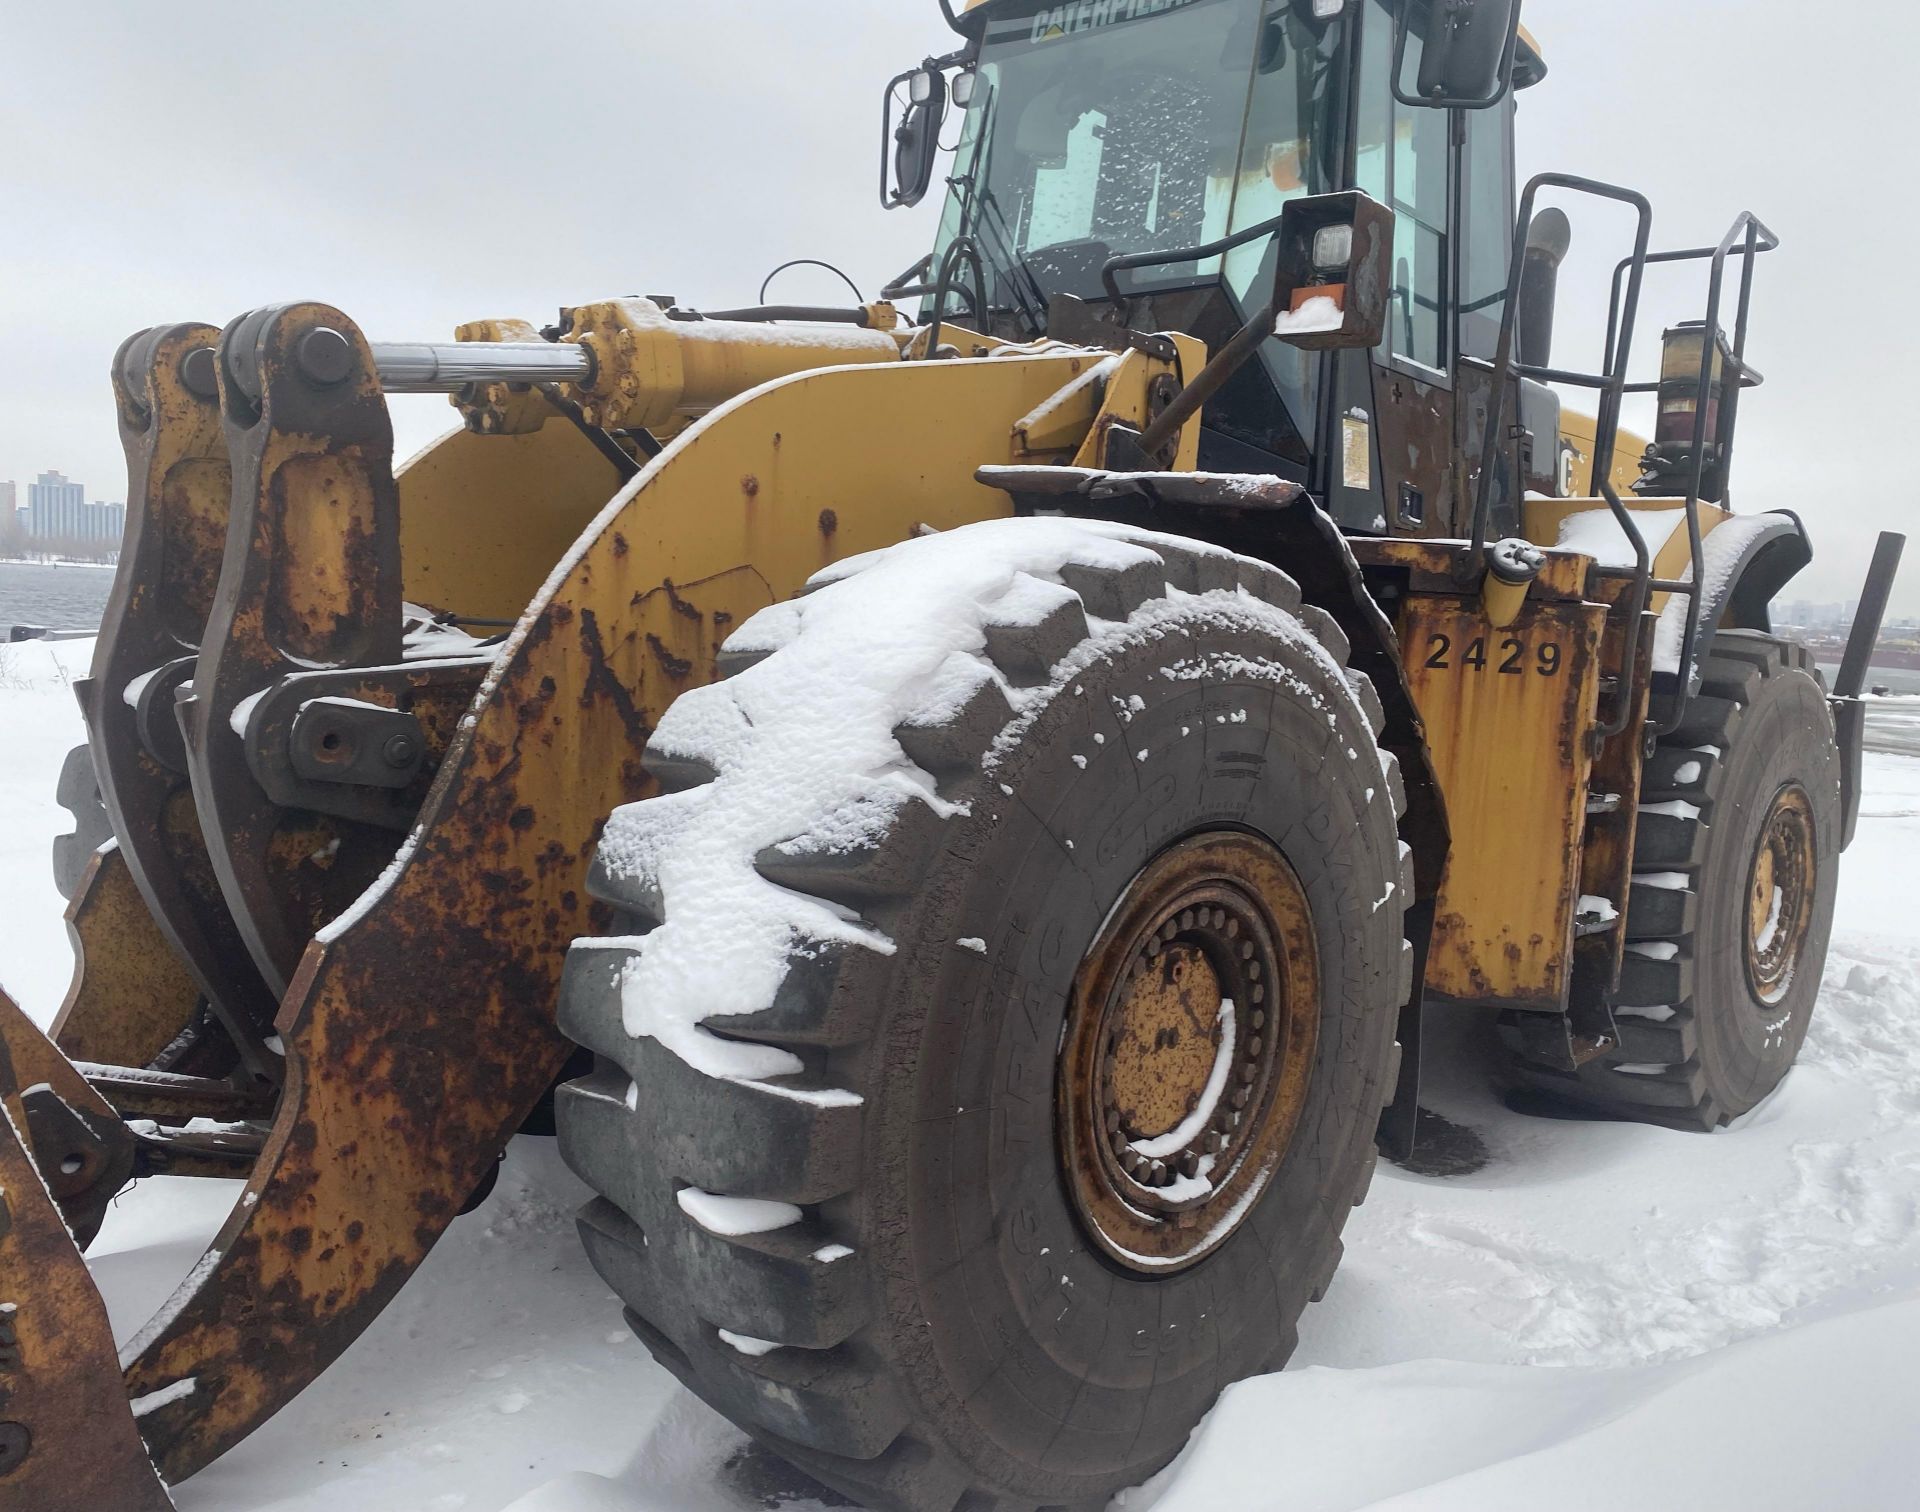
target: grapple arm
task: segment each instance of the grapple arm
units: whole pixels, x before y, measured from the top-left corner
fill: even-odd
[[[22,1511],[60,1507],[88,1507],[123,1512],[166,1512],[174,1506],[149,1459],[126,1395],[106,1312],[77,1247],[30,1152],[18,1118],[21,1089],[6,1037],[0,1037],[0,1508]],[[19,1015],[10,998],[0,992],[0,1014]]]

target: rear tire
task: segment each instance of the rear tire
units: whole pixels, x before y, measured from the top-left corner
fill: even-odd
[[[580,1220],[589,1255],[656,1356],[697,1394],[814,1477],[876,1509],[1095,1508],[1168,1462],[1227,1383],[1282,1366],[1295,1345],[1297,1316],[1331,1281],[1345,1218],[1372,1176],[1377,1114],[1393,1090],[1395,1017],[1412,984],[1402,919],[1412,875],[1395,823],[1404,803],[1396,769],[1376,746],[1378,702],[1345,671],[1342,634],[1271,567],[1155,537],[1124,566],[1075,563],[1071,540],[1082,535],[1110,560],[1116,531],[1019,520],[909,543],[898,551],[937,552],[977,530],[1069,540],[1062,560],[1017,574],[1006,598],[1031,606],[1038,582],[1071,588],[1040,621],[986,604],[975,692],[895,734],[953,811],[910,801],[877,839],[837,853],[797,839],[759,857],[762,878],[857,914],[893,942],[892,952],[795,938],[779,986],[761,1012],[705,1022],[731,1040],[792,1051],[803,1069],[790,1079],[718,1080],[623,1025],[622,974],[644,941],[581,942],[570,957],[560,1023],[604,1059],[597,1075],[563,1089],[558,1120],[565,1158],[602,1196]],[[1242,854],[1283,858],[1311,923],[1283,954],[1318,971],[1289,1136],[1242,1204],[1200,1220],[1174,1264],[1131,1261],[1097,1229],[1063,1136],[1079,1088],[1058,1057],[1075,1040],[1088,949],[1127,927],[1131,884],[1198,858],[1231,893]],[[725,824],[750,795],[723,796],[726,761],[676,731],[719,728],[709,709],[784,675],[778,650],[761,670],[682,699],[656,736],[648,761],[674,785],[688,824]],[[615,876],[604,845],[593,885],[643,932],[674,918],[674,887],[657,860]],[[1167,945],[1239,970],[1217,907],[1174,900]],[[733,1234],[688,1190],[792,1205],[762,1214],[779,1226]],[[875,637],[910,642],[953,605],[897,602],[876,609]],[[1248,977],[1239,1020],[1216,1023],[1262,1088]],[[735,637],[733,664],[753,661],[756,621]],[[1246,1099],[1250,1125],[1275,1105]],[[1221,1147],[1240,1118],[1222,1112]]]
[[[1757,632],[1728,629],[1714,636],[1700,689],[1678,730],[1662,741],[1645,766],[1636,841],[1635,880],[1626,919],[1628,947],[1615,1011],[1621,1045],[1571,1076],[1514,1060],[1521,1083],[1601,1114],[1707,1132],[1748,1112],[1773,1091],[1793,1065],[1806,1035],[1820,987],[1835,901],[1840,831],[1840,761],[1823,683],[1806,649]]]

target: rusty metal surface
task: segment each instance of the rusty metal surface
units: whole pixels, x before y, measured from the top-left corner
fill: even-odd
[[[1777,1005],[1791,986],[1811,932],[1818,893],[1818,853],[1811,802],[1804,788],[1792,783],[1777,795],[1764,823],[1750,872],[1744,954],[1749,987],[1759,1004]]]
[[[275,996],[283,993],[315,928],[344,910],[389,862],[396,843],[390,828],[277,805],[250,768],[234,711],[289,673],[399,662],[403,638],[397,491],[392,470],[392,428],[365,340],[346,317],[327,306],[303,304],[256,312],[229,325],[218,346],[221,404],[233,480],[229,526],[219,585],[189,695],[180,704],[193,797],[220,891],[254,966]],[[315,379],[299,358],[303,343],[321,329],[339,334],[342,372]]]
[[[165,1512],[173,1505],[147,1457],[125,1397],[104,1306],[27,1150],[17,1112],[20,1081],[4,1038],[0,1038],[0,1507],[7,1512],[51,1512],[69,1508],[97,1512]],[[11,1000],[0,992],[0,1013],[18,1014]]]
[[[213,1242],[219,1253],[140,1341],[126,1367],[131,1392],[142,1395],[192,1373],[206,1388],[141,1418],[149,1445],[170,1481],[189,1475],[251,1431],[320,1374],[378,1313],[446,1227],[562,1064],[568,1049],[552,1026],[554,994],[568,942],[607,925],[585,894],[586,863],[607,814],[650,790],[639,760],[654,719],[681,690],[712,679],[719,642],[754,610],[793,593],[823,564],[904,539],[921,521],[938,529],[1009,513],[1005,496],[972,480],[982,461],[1009,460],[1012,426],[1071,378],[1067,356],[1048,354],[989,362],[847,367],[786,380],[694,429],[652,464],[528,611],[423,807],[418,842],[361,912],[310,945],[277,1020],[289,1056],[286,1092],[244,1199]]]
[[[1594,725],[1600,678],[1599,651],[1606,610],[1599,604],[1529,602],[1512,625],[1500,630],[1487,625],[1477,600],[1413,594],[1401,606],[1401,652],[1455,833],[1471,840],[1454,848],[1440,892],[1426,974],[1427,990],[1456,1001],[1560,1012],[1570,989],[1576,885],[1591,763],[1588,735]]]
[[[232,1121],[271,1119],[276,1101],[271,1089],[151,1070],[77,1061],[72,1066],[104,1101],[123,1117],[181,1123],[198,1118]]]
[[[458,728],[493,661],[491,650],[476,655],[430,659],[388,667],[299,672],[287,675],[262,693],[251,716],[243,743],[249,766],[267,800],[276,805],[402,832],[409,830]],[[414,755],[394,783],[375,786],[366,781],[328,780],[316,774],[356,762],[383,765],[381,749],[359,750],[353,722],[315,700],[344,700],[400,714]]]
[[[1369,568],[1390,568],[1407,572],[1409,590],[1418,593],[1451,593],[1461,591],[1467,581],[1475,581],[1485,572],[1485,562],[1474,564],[1470,573],[1467,569],[1471,546],[1464,541],[1403,538],[1356,538],[1350,543],[1356,560]],[[1528,592],[1534,599],[1578,602],[1588,597],[1588,559],[1577,555],[1549,550],[1543,552],[1544,566]]]
[[[129,1128],[135,1176],[164,1175],[183,1178],[244,1179],[259,1156],[268,1131],[266,1123],[224,1125],[214,1128],[184,1130],[176,1128],[142,1125]]]
[[[552,568],[623,484],[619,473],[573,424],[558,420],[526,435],[481,436],[464,430],[453,433],[407,464],[399,475],[402,561],[407,598],[411,603],[511,624],[535,597]]]
[[[1645,754],[1643,733],[1650,696],[1654,634],[1650,619],[1636,640],[1635,667],[1623,668],[1626,623],[1617,599],[1626,597],[1627,583],[1616,580],[1601,585],[1615,601],[1602,642],[1602,674],[1617,679],[1618,688],[1610,697],[1628,697],[1627,718],[1621,733],[1603,743],[1594,759],[1588,785],[1596,796],[1616,795],[1616,806],[1589,814],[1581,856],[1579,893],[1611,900],[1624,921],[1631,886],[1641,778]],[[1580,1026],[1571,1049],[1577,1058],[1602,1037],[1611,1036],[1610,1005],[1616,989],[1625,948],[1624,927],[1577,937],[1569,1005]]]
[[[1302,485],[1277,477],[1226,477],[1210,474],[1156,472],[1150,473],[1117,473],[1095,468],[1055,466],[987,466],[977,470],[978,481],[1009,492],[1025,510],[1062,507],[1062,495],[1097,506],[1115,500],[1136,500],[1163,507],[1203,509],[1212,519],[1224,512],[1260,512],[1288,509],[1306,494]]]
[[[99,1229],[109,1203],[131,1177],[134,1163],[132,1141],[114,1110],[5,993],[0,990],[0,1043],[17,1075],[19,1090],[9,1101],[15,1126],[26,1134],[50,1194],[81,1247],[89,1244]]]
[[[1310,905],[1287,860],[1265,840],[1243,832],[1222,831],[1194,836],[1152,861],[1134,881],[1079,968],[1069,1006],[1056,1081],[1056,1122],[1062,1178],[1088,1231],[1112,1261],[1130,1270],[1158,1276],[1197,1262],[1229,1237],[1283,1159],[1307,1097],[1320,1011],[1319,973]],[[1230,1065],[1216,1103],[1202,1108],[1209,1082],[1223,1057]],[[1199,1129],[1183,1139],[1184,1126],[1201,1114]]]
[[[219,334],[211,326],[186,323],[133,337],[115,358],[114,379],[121,435],[129,466],[128,516],[120,567],[106,610],[92,668],[87,717],[100,788],[129,870],[158,927],[188,968],[258,1075],[277,1077],[278,1067],[256,1047],[260,1029],[271,1021],[275,999],[249,960],[212,872],[165,696],[191,665],[209,616],[227,531],[230,471],[207,359],[200,356]],[[132,959],[109,933],[91,938],[87,969],[119,976]]]
[[[116,845],[95,853],[66,911],[66,920],[76,956],[75,971],[65,1001],[50,1030],[54,1042],[69,1058],[130,1066],[149,1066],[177,1041],[193,1020],[201,998],[198,985],[174,952],[132,879],[123,848]],[[230,1049],[218,1045],[180,1068],[223,1073]]]
[[[1396,528],[1436,537],[1464,534],[1472,499],[1456,502],[1454,397],[1449,388],[1414,377],[1394,368],[1375,364],[1373,372],[1378,443],[1382,470],[1382,496],[1395,512]],[[1399,516],[1404,486],[1419,490],[1422,502],[1421,523],[1415,525]]]

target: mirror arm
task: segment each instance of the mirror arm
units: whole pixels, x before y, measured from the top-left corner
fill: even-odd
[[[891,300],[931,292],[932,286],[924,284],[924,280],[933,270],[933,253],[929,252],[909,268],[888,282],[881,290],[881,298]]]

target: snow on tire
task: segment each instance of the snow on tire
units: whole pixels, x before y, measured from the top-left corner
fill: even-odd
[[[821,1480],[875,1508],[1094,1506],[1166,1464],[1225,1385],[1286,1361],[1300,1312],[1331,1279],[1346,1213],[1365,1191],[1413,960],[1402,933],[1411,880],[1397,770],[1378,749],[1379,707],[1334,624],[1273,567],[1194,543],[1098,523],[1033,518],[976,525],[840,564],[806,596],[756,615],[727,644],[731,679],[684,696],[664,717],[645,758],[668,792],[612,816],[591,885],[629,919],[629,935],[578,942],[569,959],[560,1023],[599,1058],[595,1075],[562,1089],[557,1112],[565,1158],[601,1195],[580,1220],[590,1256],[657,1357],[708,1402]]]

